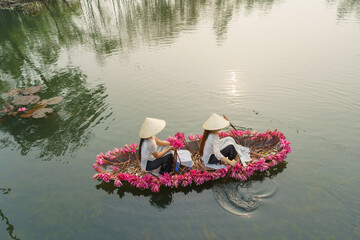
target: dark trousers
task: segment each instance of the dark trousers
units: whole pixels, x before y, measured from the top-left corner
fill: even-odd
[[[220,151],[223,156],[229,158],[231,160],[235,159],[237,153],[234,146],[233,145],[229,145]],[[220,162],[221,161],[217,159],[214,154],[212,154],[209,159],[208,163],[212,164],[216,164]]]
[[[161,166],[159,173],[162,175],[165,173],[170,173],[172,169],[172,165],[174,158],[172,154],[168,154],[160,158],[156,159],[152,161],[147,161],[146,170],[146,171],[150,171],[156,169]]]

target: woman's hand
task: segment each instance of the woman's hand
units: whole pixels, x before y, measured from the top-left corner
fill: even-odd
[[[178,149],[172,146],[170,146],[169,149],[170,150],[174,151]]]
[[[166,141],[163,141],[155,137],[156,144],[162,146],[170,146],[170,143]]]

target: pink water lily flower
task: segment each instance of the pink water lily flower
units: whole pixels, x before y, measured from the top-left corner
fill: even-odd
[[[121,181],[117,179],[117,180],[114,181],[114,185],[115,187],[119,187],[122,186],[122,182]]]
[[[189,140],[191,141],[195,141],[197,139],[196,136],[195,136],[192,134],[191,133],[188,137]]]
[[[21,108],[20,109],[19,107],[18,112],[23,111],[25,111],[27,109],[24,107]]]
[[[136,143],[132,143],[131,145],[130,143],[131,152],[135,153],[137,148],[137,144]]]
[[[176,138],[181,141],[185,141],[185,137],[184,133],[180,133],[178,131],[175,135],[175,139]]]
[[[96,162],[98,165],[103,165],[104,161],[103,162],[103,158],[98,158],[97,157]]]
[[[124,144],[124,149],[126,153],[130,153],[131,151],[130,147],[128,147],[130,146],[126,144],[125,146]]]
[[[154,192],[159,192],[159,188],[160,188],[159,184],[156,184],[156,183],[151,186],[151,191]]]
[[[166,140],[170,143],[170,145],[178,149],[182,147],[184,147],[184,142],[174,137],[170,137]]]
[[[122,154],[126,155],[126,153],[125,149],[119,148],[119,150]]]

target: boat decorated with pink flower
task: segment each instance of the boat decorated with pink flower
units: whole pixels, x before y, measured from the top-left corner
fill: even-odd
[[[92,178],[107,182],[113,181],[115,187],[121,187],[124,181],[135,187],[141,189],[149,189],[154,192],[159,192],[162,186],[176,188],[188,186],[193,184],[200,185],[208,181],[212,181],[228,176],[235,179],[245,180],[257,171],[263,172],[270,169],[283,161],[291,151],[290,142],[287,141],[285,135],[276,129],[273,132],[269,130],[263,133],[248,130],[244,131],[231,131],[219,132],[219,138],[232,137],[236,143],[249,148],[252,161],[245,166],[240,163],[233,167],[228,166],[220,169],[212,169],[204,166],[198,152],[200,141],[203,135],[189,135],[186,141],[184,133],[176,133],[174,137],[168,137],[170,144],[178,149],[189,150],[193,163],[192,167],[181,164],[181,160],[173,164],[173,170],[170,174],[158,175],[143,171],[141,167],[136,143],[126,145],[122,148],[115,148],[114,150],[98,154],[96,158],[96,163],[92,165],[96,173]],[[175,150],[175,160],[177,154]]]

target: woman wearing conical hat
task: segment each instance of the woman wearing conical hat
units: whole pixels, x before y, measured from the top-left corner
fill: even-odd
[[[227,137],[220,139],[218,135],[218,131],[226,127],[230,124],[228,120],[222,117],[215,113],[213,113],[206,122],[201,126],[205,129],[200,144],[200,148],[199,152],[202,160],[207,167],[213,168],[217,168],[226,167],[223,165],[218,166],[218,163],[229,164],[234,167],[238,161],[241,160],[241,161],[244,166],[251,160],[249,152],[250,152],[249,148],[238,145],[232,137]]]
[[[155,135],[162,131],[167,123],[164,120],[152,118],[145,118],[144,122],[139,133],[140,138],[139,149],[139,157],[141,161],[141,166],[143,170],[148,172],[160,168],[159,172],[160,174],[169,173],[172,169],[172,165],[174,158],[171,150],[175,150],[175,147],[170,147],[170,142],[162,141],[155,137]]]

